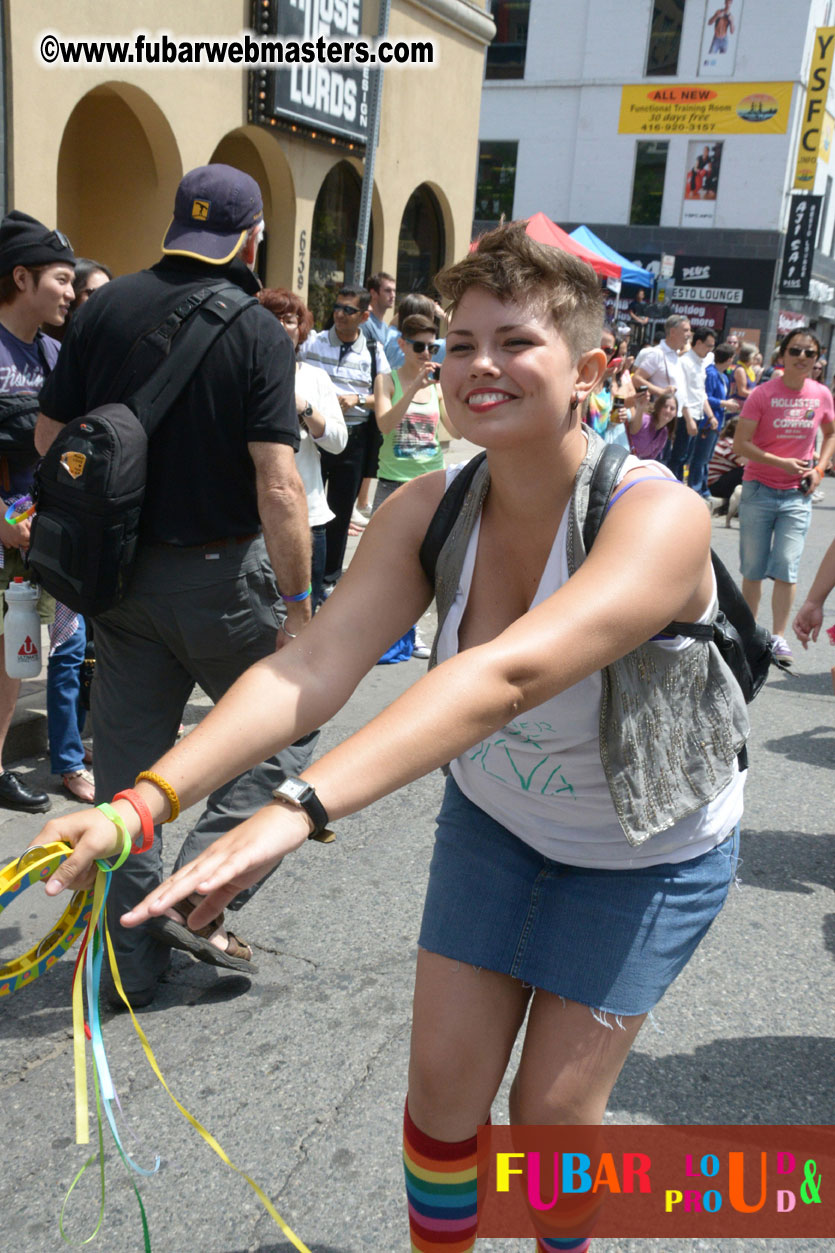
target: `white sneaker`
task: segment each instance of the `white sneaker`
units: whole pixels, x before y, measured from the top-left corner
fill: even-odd
[[[773,634],[771,638],[772,640],[772,654],[777,661],[786,665],[791,663],[793,659],[793,655],[790,645],[782,635],[777,634]]]
[[[415,659],[428,659],[431,655],[431,646],[422,640],[420,636],[416,634],[412,655]]]
[[[822,501],[825,497],[824,493],[820,490],[816,490],[811,493],[811,499],[813,503],[818,503]]]

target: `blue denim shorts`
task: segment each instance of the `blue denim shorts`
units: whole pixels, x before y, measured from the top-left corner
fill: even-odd
[[[765,578],[776,579],[793,585],[797,582],[799,564],[811,519],[811,500],[796,490],[771,488],[755,480],[745,480],[743,486],[739,509],[740,535],[740,566],[743,577],[752,581],[760,581]]]
[[[713,850],[687,861],[628,870],[578,868],[548,859],[523,842],[465,797],[450,777],[439,817],[419,943],[427,951],[510,976],[532,986],[613,1015],[637,1015],[651,1010],[686,964],[724,904],[735,869],[738,849],[738,829]]]

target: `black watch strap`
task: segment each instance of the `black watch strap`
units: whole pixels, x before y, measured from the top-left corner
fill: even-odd
[[[325,808],[311,785],[300,778],[282,773],[278,785],[272,792],[274,799],[303,809],[314,824],[314,828],[307,838],[330,844],[335,838],[334,832],[328,829],[329,817]],[[281,791],[282,785],[288,782],[296,785],[297,796],[288,795]]]

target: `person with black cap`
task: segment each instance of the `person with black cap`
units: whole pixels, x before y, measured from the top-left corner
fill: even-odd
[[[74,257],[68,238],[25,213],[13,209],[0,223],[0,398],[24,394],[37,394],[58,356],[59,343],[40,331],[41,324],[62,325],[73,297]],[[28,577],[23,556],[29,544],[30,522],[26,520],[12,526],[3,517],[7,504],[31,492],[37,455],[33,444],[30,452],[15,452],[0,456],[0,566],[0,591],[4,591],[15,577]],[[21,776],[11,771],[0,772],[0,807],[29,812],[45,812],[52,805],[46,792],[31,788]],[[20,680],[10,678],[0,663],[0,752],[8,732],[20,689]],[[38,609],[43,622],[52,623],[55,610],[54,599],[41,589]]]
[[[140,523],[140,552],[125,599],[95,620],[97,659],[92,701],[96,738],[96,800],[108,802],[175,741],[186,702],[196,683],[216,702],[247,667],[298,634],[310,617],[310,544],[305,491],[293,458],[299,442],[293,345],[278,321],[256,302],[237,317],[214,344],[150,439],[146,491]],[[186,173],[177,190],[173,217],[162,243],[163,258],[149,269],[113,280],[75,313],[54,371],[43,390],[36,442],[44,453],[65,423],[104,402],[126,398],[113,395],[114,377],[138,336],[162,322],[190,294],[221,278],[255,294],[260,285],[252,272],[263,227],[262,194],[253,178],[224,164],[212,164]],[[251,948],[224,927],[222,915],[199,936],[187,927],[188,905],[140,932],[123,931],[117,918],[161,879],[162,843],[158,827],[149,851],[130,857],[111,886],[107,908],[122,980],[133,1006],[151,1002],[174,945],[211,964],[243,971],[253,971]],[[284,773],[299,774],[311,757],[315,735],[218,789],[182,846],[177,865],[191,860],[220,834],[262,805]]]

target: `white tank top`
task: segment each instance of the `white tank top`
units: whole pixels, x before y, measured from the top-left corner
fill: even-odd
[[[452,776],[467,797],[518,837],[548,858],[577,866],[623,869],[687,860],[703,854],[724,840],[741,817],[744,776],[737,771],[729,785],[710,803],[634,849],[628,842],[617,818],[599,753],[599,722],[602,687],[601,672],[597,672],[518,717],[450,763]],[[471,534],[457,592],[439,637],[437,655],[439,663],[458,653],[458,632],[471,587],[480,530],[480,517]],[[566,544],[568,509],[562,518],[532,606],[536,606],[562,587],[569,577]],[[629,456],[622,469],[621,477],[637,467],[653,467],[672,479],[665,467]],[[695,641],[680,636],[655,646],[677,650],[693,646]],[[462,467],[456,466],[447,471],[447,486]],[[707,621],[712,615],[713,605],[700,620]]]

